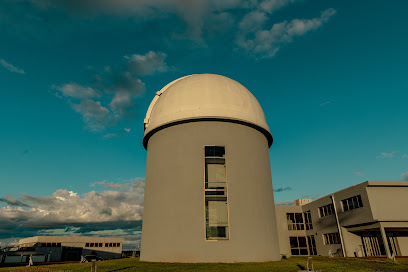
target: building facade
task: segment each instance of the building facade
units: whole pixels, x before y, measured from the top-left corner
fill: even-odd
[[[36,236],[19,240],[19,249],[16,251],[7,252],[3,253],[1,260],[3,263],[28,262],[28,257],[31,256],[34,262],[46,262],[69,261],[81,261],[81,256],[94,255],[104,259],[112,259],[121,258],[122,250],[122,246],[124,241],[124,237],[110,237],[64,236]]]
[[[352,186],[316,200],[295,200],[295,206],[276,206],[277,221],[279,236],[280,251],[282,256],[301,255],[314,255],[327,256],[331,255],[351,257],[396,256],[408,256],[408,181],[368,181]]]
[[[173,81],[156,94],[148,110],[145,121],[145,132],[143,143],[147,151],[146,174],[143,227],[141,249],[141,260],[159,262],[254,262],[280,260],[268,147],[272,145],[272,137],[262,109],[256,99],[244,86],[233,80],[219,75],[203,74],[189,76]]]

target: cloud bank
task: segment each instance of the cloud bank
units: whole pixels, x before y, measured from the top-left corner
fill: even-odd
[[[291,43],[310,32],[321,28],[337,12],[331,8],[322,11],[320,17],[312,18],[289,18],[276,23],[274,17],[276,13],[285,8],[303,1],[299,0],[228,0],[224,1],[210,0],[197,0],[193,1],[175,0],[97,0],[4,0],[10,5],[21,6],[19,12],[17,7],[13,18],[13,12],[5,12],[11,9],[6,6],[3,13],[0,6],[0,21],[3,14],[3,21],[8,25],[24,25],[32,34],[34,26],[38,29],[49,29],[51,20],[62,29],[67,27],[65,20],[94,22],[96,18],[130,19],[129,22],[139,26],[147,26],[153,22],[158,27],[155,31],[162,33],[157,41],[171,45],[174,41],[187,40],[186,46],[201,44],[205,48],[209,48],[208,44],[228,36],[226,46],[256,58],[271,58],[285,45]],[[147,62],[140,70],[136,67],[141,74],[149,72]],[[22,19],[28,21],[24,23],[19,15],[27,12],[32,15]],[[129,55],[129,61],[136,60],[138,64],[144,61]],[[152,56],[160,62],[160,56]],[[60,33],[58,28],[54,33]],[[66,20],[60,19],[64,16]]]
[[[131,119],[134,113],[135,99],[143,94],[145,90],[145,84],[140,77],[151,75],[168,71],[169,69],[165,61],[166,57],[166,53],[150,51],[144,55],[136,54],[128,56],[124,56],[121,63],[115,66],[113,65],[106,66],[103,72],[93,72],[89,78],[89,85],[83,85],[73,82],[60,85],[53,85],[53,89],[57,91],[57,97],[65,99],[71,106],[74,111],[80,114],[88,129],[92,131],[103,131],[106,127],[116,125],[118,121],[127,118]],[[119,136],[123,134],[108,134],[108,138],[114,135]]]
[[[0,208],[0,239],[6,239],[28,237],[38,235],[80,235],[119,236],[126,236],[127,242],[137,243],[140,239],[143,210],[144,188],[144,178],[135,178],[124,183],[102,182],[96,182],[91,186],[102,186],[106,189],[99,192],[94,190],[82,195],[63,189],[56,190],[51,196],[37,196],[24,195],[17,199],[8,196],[0,199],[6,205]]]
[[[267,18],[266,13],[261,11],[255,11],[246,15],[240,24],[241,32],[237,39],[237,44],[243,49],[253,56],[262,58],[267,57],[273,57],[280,49],[284,45],[293,42],[295,39],[321,27],[325,23],[334,15],[336,14],[336,10],[330,8],[322,12],[320,17],[309,19],[294,19],[290,21],[285,21],[273,24],[271,28],[267,29],[262,28]]]

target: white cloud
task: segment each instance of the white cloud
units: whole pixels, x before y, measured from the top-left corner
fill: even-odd
[[[79,85],[75,83],[70,83],[60,86],[53,86],[54,89],[56,89],[62,93],[65,97],[69,97],[81,99],[92,98],[99,97],[101,96],[100,92],[90,87],[86,87]]]
[[[392,151],[391,153],[381,152],[381,154],[375,157],[378,158],[392,158],[396,155],[395,154],[399,152],[400,151]]]
[[[261,11],[255,10],[245,15],[242,20],[239,24],[239,29],[240,27],[241,34],[244,33],[252,32],[260,29],[268,18],[266,14],[265,13]]]
[[[260,29],[254,33],[254,37],[249,39],[246,37],[238,36],[237,43],[238,45],[249,53],[257,57],[272,57],[277,53],[282,45],[292,42],[296,37],[302,36],[311,31],[318,29],[332,17],[337,12],[333,9],[327,9],[321,13],[320,18],[306,19],[294,19],[289,22],[285,21],[275,24],[268,30]]]
[[[402,158],[408,158],[408,154],[403,154]]]
[[[80,104],[72,104],[72,107],[74,110],[82,115],[83,119],[90,129],[95,131],[102,130],[109,121],[109,115],[110,111],[107,108],[103,107],[99,101],[96,102],[89,99],[81,100]]]
[[[21,74],[25,74],[25,71],[22,69],[18,68],[7,62],[3,59],[0,59],[0,65],[1,65],[9,71],[12,72]]]
[[[402,180],[407,181],[408,181],[408,171],[402,174]]]
[[[146,88],[145,83],[138,77],[168,71],[168,67],[165,61],[166,53],[150,51],[144,55],[140,54],[134,54],[129,56],[125,56],[123,60],[119,65],[113,66],[106,66],[102,73],[93,73],[89,79],[92,86],[85,86],[72,82],[58,86],[54,85],[53,88],[58,90],[56,96],[62,98],[58,93],[60,93],[65,97],[74,110],[82,115],[84,121],[92,131],[102,131],[108,126],[115,126],[120,120],[133,118],[135,109],[135,99],[143,94]],[[125,135],[126,133],[121,132],[119,133],[108,133],[103,137],[107,138]],[[71,98],[77,99],[76,102],[71,102]]]
[[[128,133],[132,130],[129,128],[124,128],[124,130]]]
[[[157,72],[165,72],[169,69],[165,62],[166,54],[161,52],[157,52],[149,51],[147,54],[143,55],[138,54],[134,54],[129,56],[123,56],[127,61],[128,66],[130,71],[135,74],[143,76],[145,75],[149,75],[153,74]]]
[[[135,178],[119,184],[106,181],[92,184],[95,186],[102,186],[110,190],[94,191],[79,195],[75,192],[63,189],[56,190],[51,196],[44,196],[38,197],[26,195],[8,202],[13,203],[24,203],[24,207],[8,204],[4,207],[0,207],[0,239],[6,243],[12,242],[24,237],[47,235],[76,235],[109,237],[110,236],[124,236],[126,241],[126,248],[130,248],[140,243],[144,200],[144,178]]]
[[[259,3],[259,7],[263,10],[269,13],[275,12],[277,10],[291,3],[293,3],[297,1],[298,0],[264,0],[266,1],[262,1]]]
[[[88,223],[105,222],[122,221],[141,220],[143,215],[144,182],[138,180],[124,184],[117,184],[105,181],[94,184],[98,185],[102,185],[107,188],[116,190],[107,190],[101,192],[91,191],[82,195],[63,189],[59,189],[50,196],[37,197],[24,195],[17,200],[31,207],[16,207],[12,206],[0,207],[0,218],[7,219],[19,220],[27,226],[48,225],[57,225],[75,223]]]
[[[357,170],[354,174],[358,176],[362,176],[364,175],[360,172],[358,171]]]

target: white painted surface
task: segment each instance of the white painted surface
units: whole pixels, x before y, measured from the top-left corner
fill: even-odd
[[[155,97],[149,107],[145,120],[145,135],[155,128],[178,121],[202,118],[207,117],[229,119],[247,122],[255,125],[264,129],[270,133],[270,130],[266,122],[264,113],[257,99],[242,85],[236,81],[220,75],[210,74],[199,74],[184,77],[176,80],[166,85],[161,91],[157,92]]]

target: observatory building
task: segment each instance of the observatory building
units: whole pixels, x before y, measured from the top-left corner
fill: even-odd
[[[280,255],[268,148],[272,145],[272,137],[263,112],[256,98],[241,84],[227,77],[211,74],[200,74],[183,77],[170,83],[158,92],[151,103],[144,122],[145,130],[143,144],[147,151],[147,162],[141,256],[141,261],[164,262],[259,262],[280,260]]]

